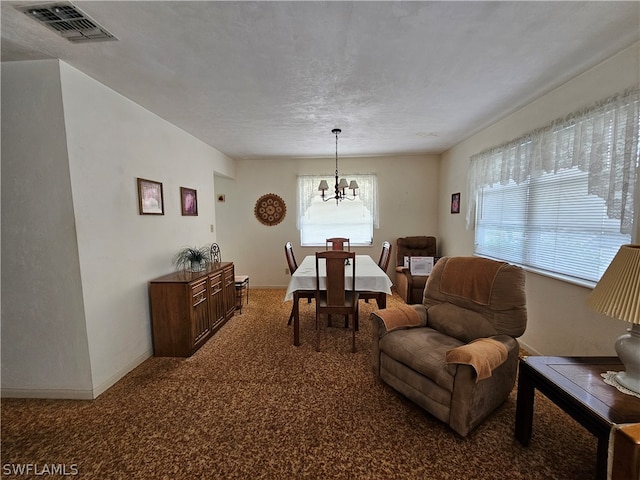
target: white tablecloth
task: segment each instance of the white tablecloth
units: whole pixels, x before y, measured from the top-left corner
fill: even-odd
[[[356,291],[368,291],[383,292],[391,295],[391,289],[392,283],[387,275],[369,255],[356,255]],[[293,300],[293,291],[302,290],[316,290],[315,255],[308,255],[303,261],[291,277],[284,301]],[[322,258],[319,263],[320,275],[320,289],[326,289],[326,276],[325,263]],[[345,268],[346,286],[347,289],[352,288],[352,282],[351,267]]]

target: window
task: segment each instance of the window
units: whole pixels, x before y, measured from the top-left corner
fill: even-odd
[[[600,104],[505,145],[471,157],[469,177],[469,198],[474,199],[467,212],[468,227],[475,223],[475,253],[581,281],[598,282],[621,245],[632,241],[634,210],[634,190],[638,181],[639,94],[638,90],[610,98]]]
[[[327,202],[323,201],[318,187],[322,179],[328,180],[330,185],[334,183],[331,175],[320,176],[305,175],[298,177],[298,226],[301,236],[301,246],[324,246],[327,237],[345,237],[350,239],[351,245],[373,245],[373,228],[378,228],[377,197],[377,180],[374,174],[350,174],[343,176],[351,180],[356,180],[359,187],[353,200],[353,191],[347,190],[350,199],[344,199],[337,206],[331,189],[326,193],[327,197],[331,197]]]
[[[630,235],[620,233],[620,221],[608,218],[604,200],[588,193],[588,174],[575,168],[554,174],[546,174],[519,185],[512,181],[506,186],[498,185],[482,190],[479,205],[475,239],[475,254],[491,257],[582,280],[597,282],[604,272],[620,246],[631,241]]]

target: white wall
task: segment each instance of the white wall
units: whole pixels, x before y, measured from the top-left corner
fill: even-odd
[[[290,276],[284,272],[287,265],[284,255],[284,244],[291,240],[298,262],[318,249],[316,247],[300,247],[300,236],[296,226],[297,174],[327,174],[330,181],[335,167],[335,159],[301,159],[279,160],[264,159],[256,160],[238,161],[236,180],[215,177],[216,194],[225,194],[226,202],[217,204],[216,211],[219,243],[224,260],[234,261],[238,273],[250,274],[251,287],[286,287]],[[412,235],[437,235],[438,172],[439,156],[405,156],[397,157],[339,158],[339,171],[347,176],[351,173],[377,173],[380,205],[380,229],[374,231],[374,245],[370,247],[352,247],[358,254],[368,254],[377,260],[383,241],[388,240],[395,246],[396,237]],[[254,206],[257,199],[267,193],[274,193],[282,197],[287,206],[287,214],[283,222],[275,226],[264,226],[254,218]],[[389,270],[393,281],[392,266],[395,261],[395,250]]]
[[[56,396],[79,398],[91,398],[92,385],[78,255],[64,123],[58,61],[2,63],[2,289],[2,394],[22,395],[34,389]]]
[[[21,283],[3,281],[3,344],[11,344],[21,336],[31,335],[47,322],[53,296],[64,303],[67,296],[80,302],[70,333],[84,338],[83,368],[90,368],[90,396],[97,396],[152,353],[147,281],[173,270],[172,257],[182,246],[210,244],[215,241],[215,210],[213,177],[215,170],[225,175],[234,175],[234,162],[216,150],[71,67],[60,62],[60,74],[32,86],[32,72],[21,64],[15,64],[14,82],[5,85],[3,63],[3,124],[14,117],[20,118],[30,138],[16,138],[9,156],[5,157],[3,132],[3,160],[18,164],[16,175],[30,175],[30,190],[35,193],[34,202],[61,209],[70,220],[75,238],[52,236],[45,230],[43,243],[72,245],[74,251],[61,261],[67,269],[73,265],[76,282],[65,296],[57,296],[55,289],[68,280],[60,268],[50,268],[51,282],[42,286],[30,300],[36,308],[25,308],[27,298],[6,316],[4,292],[14,295],[30,280],[25,271]],[[11,372],[12,383],[2,376],[3,396],[17,389],[31,389],[33,396],[47,396],[46,390],[59,384],[57,376],[49,376],[49,382],[23,383],[34,372],[46,372],[54,359],[46,353],[37,352],[31,364],[20,363],[28,351],[15,347],[15,356],[3,361],[3,373]],[[66,184],[58,180],[56,187],[67,203],[54,198],[43,199],[39,194],[51,181],[48,175],[35,175],[30,161],[31,144],[38,145],[46,158],[52,142],[66,143],[66,150],[59,153],[54,175],[66,175]],[[163,182],[165,211],[163,216],[138,215],[137,176]],[[30,132],[30,126],[42,112],[37,109],[25,110],[22,103],[44,98],[52,78],[57,84],[56,109],[45,127],[54,126],[46,135],[56,136],[50,142],[42,143],[38,131]],[[39,247],[31,234],[42,229],[38,216],[20,226],[19,218],[5,219],[4,210],[2,223],[31,233],[21,237],[3,238],[3,261],[10,257],[8,251],[21,248],[28,251]],[[179,186],[194,188],[198,191],[198,216],[181,216]],[[17,100],[5,110],[4,98],[17,96]],[[59,367],[59,377],[68,377],[68,368]],[[18,208],[10,200],[2,205],[6,209]],[[77,396],[86,398],[86,384]],[[55,348],[64,348],[64,342],[58,341]]]
[[[480,132],[451,149],[442,156],[440,184],[444,192],[462,191],[462,213],[458,215],[448,214],[448,203],[439,205],[439,229],[441,240],[442,253],[448,255],[469,255],[473,253],[474,232],[465,229],[466,187],[466,173],[471,155],[513,139],[564,116],[631,87],[640,85],[640,44],[635,44],[492,126]],[[529,308],[529,324],[520,342],[534,352],[549,355],[615,355],[613,344],[617,336],[623,333],[628,326],[624,323],[592,312],[585,305],[586,297],[592,290],[528,272],[527,277],[527,296]]]

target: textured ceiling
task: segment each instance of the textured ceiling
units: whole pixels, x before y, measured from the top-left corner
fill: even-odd
[[[1,2],[2,61],[59,58],[233,158],[332,156],[335,151],[334,126],[343,129],[339,145],[340,156],[440,153],[640,39],[640,2],[627,2],[262,2],[78,1],[73,3],[117,37],[118,41],[74,45],[15,9],[14,5],[43,2]]]

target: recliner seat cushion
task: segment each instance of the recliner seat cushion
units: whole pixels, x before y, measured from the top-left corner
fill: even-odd
[[[379,342],[379,349],[392,358],[430,379],[438,385],[450,392],[453,390],[453,383],[457,365],[445,363],[446,351],[461,346],[463,342],[430,328],[413,328],[406,330],[399,330],[383,335]]]

